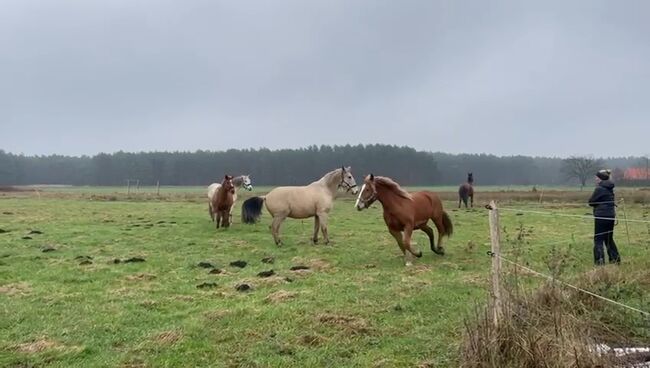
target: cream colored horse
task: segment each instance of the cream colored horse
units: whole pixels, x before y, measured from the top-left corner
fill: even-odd
[[[262,205],[265,204],[267,209],[273,218],[271,229],[276,245],[282,244],[279,234],[281,224],[287,218],[301,219],[315,217],[314,231],[312,239],[315,245],[318,241],[318,232],[320,228],[326,245],[329,243],[328,230],[328,219],[338,188],[343,188],[356,194],[358,190],[350,167],[343,167],[325,174],[321,179],[306,186],[288,186],[275,188],[265,196],[253,197],[243,202],[242,209],[242,221],[246,223],[254,223],[260,218]]]
[[[253,191],[252,182],[249,175],[242,175],[232,179],[233,183],[235,187],[235,192],[233,196],[233,205],[230,212],[230,221],[232,224],[232,211],[235,207],[234,205],[237,199],[237,189],[242,187],[248,191]],[[215,217],[216,211],[213,209],[212,204],[215,196],[221,186],[221,183],[212,183],[208,188],[207,194],[209,202],[209,213],[212,221],[215,221]]]

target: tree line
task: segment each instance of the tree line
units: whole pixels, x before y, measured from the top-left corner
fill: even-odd
[[[225,151],[166,152],[142,152],[136,153],[120,152],[77,157],[56,155],[42,156],[27,156],[0,151],[0,185],[56,184],[71,185],[123,185],[127,179],[138,179],[142,185],[154,185],[159,181],[161,185],[206,185],[219,180],[226,173],[233,175],[250,174],[255,185],[302,185],[318,179],[326,172],[344,165],[350,165],[358,181],[367,173],[391,177],[405,185],[456,185],[465,181],[468,172],[473,172],[477,185],[558,185],[576,182],[562,169],[566,162],[560,158],[517,156],[498,156],[487,154],[454,154],[420,151],[409,147],[375,144],[374,145],[310,146],[305,148],[272,150],[266,149],[232,149]],[[635,166],[640,158],[629,157],[603,159],[603,164],[615,164],[619,167]]]

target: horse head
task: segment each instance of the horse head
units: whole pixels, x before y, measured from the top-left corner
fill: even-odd
[[[252,191],[253,187],[252,186],[252,182],[250,178],[250,175],[243,175],[242,177],[243,183],[242,181],[242,185],[246,191]]]
[[[234,178],[233,177],[229,175],[225,175],[222,184],[222,188],[227,191],[234,194],[235,188],[232,179]]]
[[[370,174],[364,179],[364,183],[359,193],[355,206],[359,211],[370,207],[374,202],[377,198],[377,193],[374,175]]]
[[[351,171],[351,167],[347,167],[341,166],[341,182],[338,186],[345,188],[347,193],[351,190],[352,194],[357,194],[358,188],[355,180],[353,176]]]

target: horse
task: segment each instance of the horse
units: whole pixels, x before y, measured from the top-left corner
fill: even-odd
[[[214,220],[217,230],[221,226],[227,229],[230,225],[230,215],[234,202],[235,187],[232,180],[233,176],[225,175],[223,180],[212,200],[211,205],[215,214]]]
[[[263,203],[273,218],[271,228],[272,234],[276,245],[283,245],[279,235],[280,226],[286,218],[301,219],[315,217],[314,230],[312,240],[314,245],[318,243],[318,232],[320,228],[325,244],[329,244],[328,227],[328,217],[333,204],[336,193],[339,188],[343,188],[348,192],[357,193],[358,189],[350,167],[342,167],[326,174],[320,179],[306,186],[290,186],[278,187],[272,190],[265,196],[252,197],[242,203],[242,222],[249,224],[257,222],[261,214],[261,210]]]
[[[237,189],[242,187],[248,191],[253,191],[252,182],[249,175],[240,175],[232,179],[233,184],[235,188],[235,192],[233,196],[233,204],[232,208],[234,209],[234,203],[237,199]],[[211,220],[214,221],[214,211],[212,206],[213,198],[221,185],[220,183],[212,183],[208,188],[207,194],[209,201],[209,212]],[[230,213],[230,221],[232,224],[232,209]]]
[[[419,229],[426,233],[430,242],[430,247],[433,252],[440,255],[444,255],[443,236],[450,237],[453,233],[453,225],[449,216],[443,209],[442,202],[436,193],[429,191],[423,191],[408,193],[390,178],[370,174],[365,179],[354,206],[360,211],[366,209],[377,200],[382,204],[384,220],[390,233],[394,238],[403,254],[406,266],[412,266],[412,256],[422,258],[422,252],[414,249],[411,243],[411,239],[414,229]],[[434,247],[434,233],[432,228],[426,224],[431,218],[438,231],[438,245]]]
[[[473,199],[474,195],[473,182],[474,182],[473,177],[473,173],[468,173],[467,182],[460,185],[458,192],[459,198],[458,208],[461,208],[461,201],[464,203],[466,208],[468,208],[468,197],[471,201],[471,206],[473,209]]]

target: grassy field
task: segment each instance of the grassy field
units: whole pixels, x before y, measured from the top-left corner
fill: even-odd
[[[338,200],[330,219],[331,246],[309,244],[312,221],[288,220],[281,229],[286,246],[275,247],[268,229],[271,217],[265,212],[259,225],[242,225],[235,211],[235,223],[229,230],[215,230],[208,216],[202,188],[183,190],[173,187],[174,200],[100,195],[115,193],[108,188],[62,189],[40,195],[33,193],[3,194],[0,198],[0,280],[0,367],[161,367],[184,366],[217,367],[395,367],[453,367],[458,365],[458,348],[463,330],[463,319],[472,308],[486,299],[490,265],[487,214],[484,209],[456,210],[452,201],[445,202],[455,227],[455,234],[447,243],[447,254],[442,257],[431,253],[424,233],[416,233],[415,240],[425,255],[410,268],[405,268],[398,248],[384,226],[379,203],[363,213],[353,209],[353,198],[344,196]],[[592,269],[592,220],[548,216],[503,210],[502,221],[505,255],[517,246],[523,263],[544,272],[552,245],[566,252],[570,265],[563,276],[568,279]],[[617,227],[617,237],[623,260],[622,271],[649,270],[650,230],[646,223],[630,223],[628,239],[623,223]],[[575,203],[504,202],[502,206],[583,215],[590,210]],[[649,291],[620,294],[620,301],[650,311]],[[626,209],[627,218],[648,219],[649,206],[629,203]],[[198,262],[209,262],[222,272],[200,267]],[[248,262],[244,269],[228,265],[237,260]],[[263,278],[257,274],[271,269],[276,275]],[[310,270],[290,271],[291,266],[307,266]],[[145,262],[123,262],[137,256]],[[251,290],[237,291],[242,284],[250,285]],[[261,261],[268,256],[274,259],[273,264]]]

